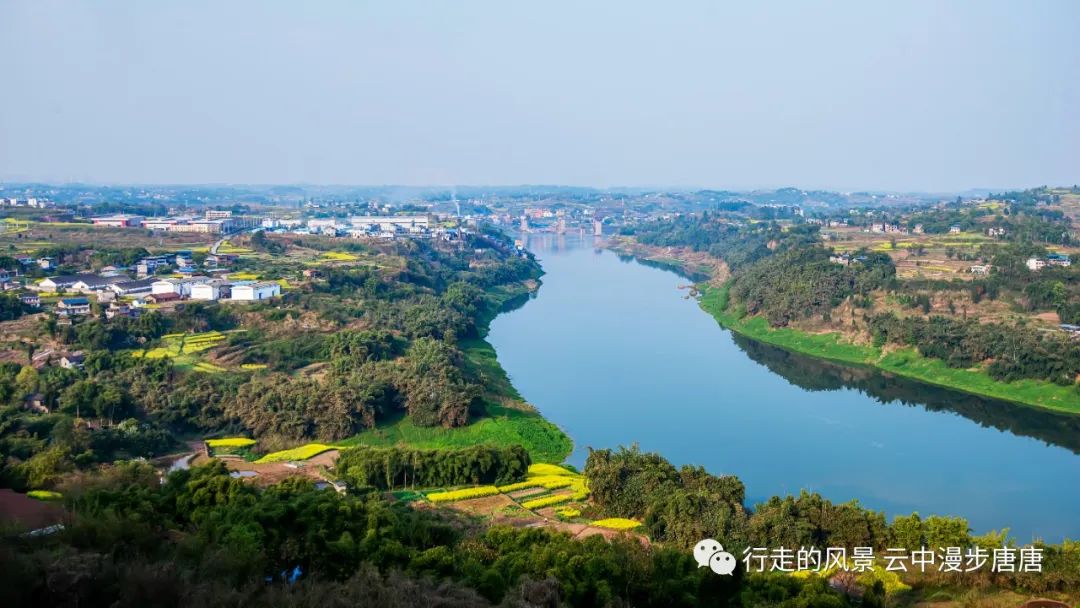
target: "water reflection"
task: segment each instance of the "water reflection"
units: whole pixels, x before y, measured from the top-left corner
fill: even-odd
[[[905,405],[935,412],[951,412],[962,416],[983,426],[1009,432],[1019,436],[1036,438],[1050,445],[1057,445],[1080,455],[1080,418],[1034,408],[1019,406],[922,383],[872,368],[841,364],[805,356],[734,334],[733,342],[753,360],[797,386],[810,391],[834,391],[846,388],[855,389],[883,404]]]

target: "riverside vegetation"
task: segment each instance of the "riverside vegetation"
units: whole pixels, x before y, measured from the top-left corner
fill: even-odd
[[[990,550],[1011,542],[1004,531],[973,538],[962,518],[901,516],[891,521],[854,503],[834,504],[815,494],[772,498],[750,510],[744,504],[744,486],[735,476],[716,477],[697,467],[676,468],[659,456],[630,449],[592,451],[583,474],[594,495],[591,509],[608,515],[596,521],[616,529],[636,528],[641,521],[655,543],[647,546],[631,537],[573,539],[567,534],[544,529],[482,525],[447,510],[416,509],[385,497],[373,487],[391,484],[411,466],[431,470],[432,479],[445,482],[510,480],[519,474],[526,452],[510,449],[470,449],[444,455],[398,449],[357,449],[344,475],[371,482],[371,489],[344,495],[316,488],[308,479],[293,478],[264,489],[231,477],[222,462],[172,473],[163,485],[152,466],[128,461],[67,478],[60,487],[70,514],[64,531],[42,538],[11,536],[0,548],[0,597],[9,605],[134,606],[138,605],[391,606],[747,606],[828,607],[905,605],[924,597],[961,598],[975,589],[1068,597],[1080,586],[1080,548],[1074,543],[1045,547],[1043,573],[936,573],[895,575],[879,568],[860,576],[861,600],[855,600],[830,587],[824,577],[737,572],[729,578],[698,567],[688,547],[704,536],[717,536],[738,555],[747,546],[919,547],[976,545]],[[493,485],[461,490],[461,500],[499,492]]]
[[[324,260],[333,244],[316,239],[264,242],[250,272],[292,277],[282,300],[240,308],[196,304],[174,314],[149,313],[136,320],[93,317],[64,328],[41,320],[31,328],[38,341],[83,348],[88,355],[81,371],[9,362],[0,368],[2,485],[63,499],[65,529],[43,537],[5,531],[0,550],[0,600],[4,605],[163,606],[749,606],[881,606],[914,601],[932,594],[961,595],[975,588],[1068,596],[1080,585],[1076,545],[1048,546],[1042,575],[926,576],[899,582],[878,574],[861,582],[861,600],[832,589],[825,578],[742,573],[723,578],[697,566],[688,547],[704,536],[723,537],[728,549],[765,545],[911,546],[941,542],[995,546],[1013,542],[1005,532],[972,538],[963,519],[905,517],[890,521],[853,503],[836,505],[815,494],[773,498],[757,506],[746,505],[742,481],[691,467],[676,468],[659,456],[632,449],[592,451],[582,474],[543,464],[561,462],[570,451],[569,439],[522,402],[482,338],[487,321],[540,275],[535,260],[515,254],[504,238],[491,233],[458,250],[417,243],[349,244],[350,257],[321,266],[323,278],[306,282],[298,276],[302,251]],[[648,545],[634,536],[578,539],[551,529],[492,526],[451,509],[416,508],[387,490],[427,490],[430,502],[477,499],[522,488],[559,488],[589,503],[559,515],[649,535]],[[160,478],[157,469],[135,458],[167,454],[188,438],[209,436],[210,447],[254,458],[298,458],[333,446],[343,450],[333,473],[351,487],[344,496],[297,476],[263,488],[232,476],[220,460]],[[194,332],[219,332],[224,337],[194,354],[224,370],[213,374],[166,357],[133,356]],[[24,393],[38,393],[53,412],[38,415],[18,407]],[[16,322],[30,312],[17,308]]]
[[[899,221],[924,222],[930,231],[962,221],[983,229],[1000,228],[1008,237],[1001,241],[972,240],[972,246],[945,254],[987,264],[989,274],[962,274],[946,280],[898,275],[898,259],[909,260],[909,250],[925,247],[917,244],[902,248],[863,247],[849,251],[820,228],[800,217],[786,222],[746,222],[727,213],[707,212],[646,225],[633,231],[634,241],[653,247],[676,247],[706,252],[727,262],[731,277],[703,285],[702,307],[725,326],[750,337],[804,353],[851,363],[871,365],[919,380],[1010,401],[1071,413],[1080,413],[1080,340],[1042,320],[1048,316],[1069,324],[1079,321],[1080,267],[1050,266],[1034,272],[1026,266],[1027,259],[1047,257],[1047,234],[1068,244],[1071,224],[1068,217],[1031,203],[1051,196],[1034,192],[1000,194],[1004,217],[962,205],[900,214]]]
[[[134,319],[94,314],[71,325],[58,325],[54,318],[17,308],[22,342],[8,345],[10,357],[0,364],[0,483],[18,489],[48,489],[66,474],[123,458],[156,456],[178,448],[187,437],[240,435],[257,440],[252,456],[309,442],[380,443],[415,434],[417,445],[495,442],[523,444],[537,460],[561,461],[570,450],[569,438],[526,405],[512,389],[482,337],[487,321],[507,302],[528,292],[525,283],[540,276],[534,260],[518,255],[502,236],[479,234],[466,247],[441,247],[420,241],[348,245],[356,259],[320,265],[321,279],[301,280],[300,271],[310,266],[297,257],[304,252],[320,257],[329,240],[277,241],[274,248],[290,255],[267,255],[245,263],[262,275],[292,277],[294,284],[279,300],[247,306],[192,302],[175,312],[150,311]],[[86,356],[82,369],[31,365],[28,353],[47,348],[79,350]],[[202,365],[171,356],[145,356],[187,342],[198,331],[197,348],[188,354]],[[33,394],[49,412],[43,415],[23,409],[23,397]],[[67,263],[75,263],[78,247],[70,246]]]

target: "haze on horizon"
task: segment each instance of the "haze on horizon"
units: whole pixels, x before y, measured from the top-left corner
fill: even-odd
[[[348,2],[4,0],[0,7],[0,179],[8,181],[75,181],[131,183],[526,184],[756,188],[788,186],[851,190],[940,191],[1080,183],[1080,3],[1061,0],[1031,3],[1003,2],[814,3],[780,2],[732,4],[695,0],[667,6],[635,1],[515,3],[499,2]]]

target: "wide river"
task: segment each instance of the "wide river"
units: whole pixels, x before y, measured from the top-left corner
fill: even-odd
[[[839,502],[853,500],[886,514],[959,515],[968,519],[975,534],[1008,527],[1016,540],[1080,538],[1080,418],[1052,414],[886,376],[873,370],[826,363],[750,341],[723,329],[678,287],[689,280],[595,247],[591,238],[530,235],[526,246],[537,255],[546,273],[538,294],[518,309],[497,316],[487,337],[522,395],[575,440],[571,463],[583,466],[589,448],[611,448],[638,443],[642,450],[659,452],[673,463],[702,465],[715,474],[737,474],[746,484],[749,507],[771,496],[813,491]]]

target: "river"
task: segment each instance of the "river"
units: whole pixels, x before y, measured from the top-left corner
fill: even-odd
[[[826,363],[749,340],[723,329],[678,287],[689,280],[599,248],[590,237],[528,235],[527,247],[537,255],[546,273],[539,292],[521,307],[495,318],[488,337],[513,382],[526,399],[573,438],[576,447],[569,462],[583,466],[589,448],[612,448],[637,442],[642,450],[659,452],[674,463],[703,465],[712,473],[737,475],[746,483],[749,507],[771,496],[813,491],[839,503],[857,498],[862,505],[892,515],[912,513],[964,516],[976,534],[1007,527],[1021,543],[1037,537],[1054,543],[1080,535],[1080,418],[1055,414],[924,385],[863,368]]]

